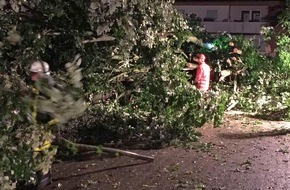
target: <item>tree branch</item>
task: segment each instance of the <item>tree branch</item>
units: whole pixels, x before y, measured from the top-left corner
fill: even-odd
[[[101,149],[102,151],[112,153],[118,153],[118,154],[127,156],[143,160],[150,161],[150,162],[154,161],[154,158],[150,156],[143,155],[128,151],[118,149],[114,148],[104,147],[99,146],[76,143],[75,143],[66,139],[62,137],[61,137],[58,142],[61,145],[63,145],[68,148],[74,149],[78,152],[79,152],[97,151]]]

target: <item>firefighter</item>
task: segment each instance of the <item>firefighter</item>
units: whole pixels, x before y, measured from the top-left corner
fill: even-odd
[[[210,69],[209,65],[205,63],[206,58],[204,54],[198,54],[197,57],[196,61],[198,62],[198,65],[195,80],[196,87],[202,92],[204,92],[208,91],[209,87],[210,77]]]
[[[31,81],[35,82],[41,78],[45,78],[48,80],[48,84],[52,86],[54,86],[54,81],[52,77],[50,75],[49,65],[46,61],[36,60],[31,63],[29,69]],[[39,91],[35,88],[32,88],[32,93],[34,97],[35,102],[33,106],[32,107],[32,120],[36,123],[46,124],[50,125],[50,126],[55,124],[56,122],[52,117],[51,119],[50,115],[37,108],[36,102],[39,95]],[[46,171],[44,171],[36,167],[37,181],[36,187],[33,189],[40,189],[45,186],[51,184],[52,180],[51,179],[51,174],[50,170]],[[43,157],[49,151],[51,143],[49,140],[47,140],[43,142],[43,143],[40,147],[36,148],[34,148],[34,154],[41,154]]]

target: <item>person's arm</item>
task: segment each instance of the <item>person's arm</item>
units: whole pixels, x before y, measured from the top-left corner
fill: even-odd
[[[201,79],[202,71],[201,67],[200,69],[200,64],[197,68],[197,70],[195,80],[196,83]]]

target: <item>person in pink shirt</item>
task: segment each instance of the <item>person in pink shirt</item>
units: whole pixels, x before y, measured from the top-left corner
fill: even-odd
[[[210,77],[210,69],[209,65],[207,65],[205,61],[206,59],[205,55],[203,54],[199,54],[198,53],[197,58],[198,65],[195,80],[196,86],[201,92],[205,92],[208,91],[209,87]]]

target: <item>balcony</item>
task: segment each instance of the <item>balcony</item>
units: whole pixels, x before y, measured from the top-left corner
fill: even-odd
[[[267,22],[258,22],[260,21],[255,22],[247,21],[249,22],[237,21],[226,22],[218,21],[204,21],[203,23],[205,27],[206,30],[211,33],[223,32],[225,31],[229,33],[248,34],[260,34],[260,30],[263,25],[267,24]]]

